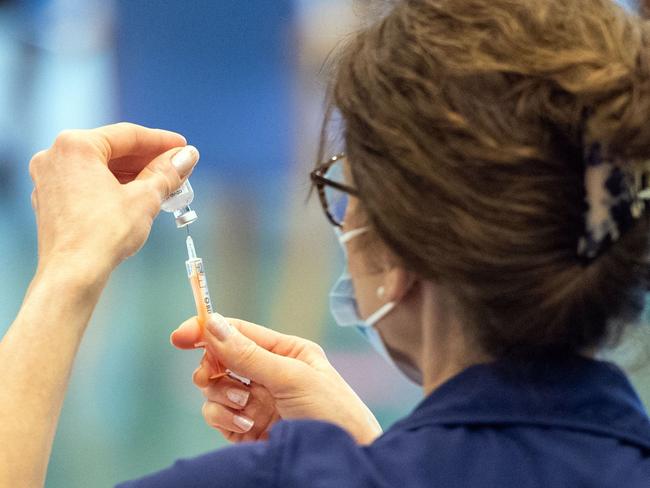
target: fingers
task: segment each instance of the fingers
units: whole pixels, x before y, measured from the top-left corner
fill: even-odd
[[[251,392],[249,388],[237,381],[227,377],[218,380],[209,382],[206,387],[202,388],[202,392],[207,401],[218,403],[235,410],[241,410],[245,408],[249,401]]]
[[[289,357],[295,357],[300,353],[326,357],[319,345],[305,339],[280,333],[271,329],[252,323],[228,317],[227,321],[245,336],[253,341],[261,347],[276,354]],[[181,349],[193,349],[196,343],[202,340],[202,333],[196,317],[192,317],[181,324],[178,329],[172,332],[170,339],[174,346]]]
[[[241,333],[265,349],[278,354],[287,355],[281,353],[286,352],[295,347],[295,343],[298,338],[293,336],[286,335],[265,327],[256,324],[232,318],[225,319],[233,326],[237,328]]]
[[[228,441],[234,443],[259,441],[268,440],[269,436],[269,431],[273,424],[281,418],[277,416],[270,421],[266,429],[258,429],[256,424],[251,431],[244,433],[240,433],[227,430],[217,427],[216,428]]]
[[[135,181],[148,183],[147,184],[158,193],[161,200],[169,196],[172,192],[180,187],[182,179],[188,176],[198,161],[199,157],[199,152],[194,146],[186,146],[181,149],[173,149],[162,154],[154,159],[142,169]]]
[[[230,368],[244,376],[260,378],[261,383],[252,383],[249,387],[229,377],[212,380],[215,370],[211,358],[218,357],[220,362],[225,367],[229,367],[220,352],[220,347],[210,343],[215,341],[215,337],[209,333],[203,334],[195,317],[184,322],[171,336],[172,344],[182,349],[194,348],[198,345],[205,345],[206,349],[199,366],[193,375],[193,381],[201,390],[206,400],[203,406],[202,413],[207,424],[221,431],[226,438],[233,442],[260,440],[268,436],[267,431],[270,425],[279,419],[273,395],[264,385],[267,375],[261,374],[249,375],[245,372],[258,368],[271,370],[277,382],[285,382],[282,378],[286,376],[298,375],[304,377],[309,375],[301,375],[299,366],[308,367],[297,361],[274,354],[261,348],[241,333],[241,341],[238,345],[232,341],[225,347],[241,352],[251,345],[257,348],[255,353],[244,352],[243,357],[251,361],[251,369],[236,361],[231,361],[238,366]],[[253,329],[263,332],[262,327],[251,325]]]
[[[247,387],[228,377],[218,381],[212,382],[209,387],[201,389],[207,401],[203,408],[203,413],[206,423],[220,430],[231,441],[257,440],[263,438],[272,423],[280,419],[275,406],[275,401],[267,389],[257,384]],[[236,434],[235,438],[228,434]]]
[[[308,366],[303,362],[268,351],[241,333],[227,322],[221,315],[214,313],[206,324],[207,329],[204,339],[206,343],[206,349],[226,367],[240,375],[248,378],[273,390],[286,387],[289,378],[300,379],[306,379]]]
[[[219,427],[215,427],[228,441],[236,443],[243,442],[251,442],[263,440],[267,440],[269,437],[269,432],[273,425],[281,418],[276,414],[263,426],[261,426],[256,422],[250,431],[243,433],[238,432],[225,429]]]
[[[149,211],[153,215],[157,214],[163,200],[180,187],[182,179],[188,176],[198,161],[199,157],[198,150],[192,146],[186,146],[181,149],[176,148],[168,151],[157,157],[143,168],[134,181],[126,185],[129,191],[133,191],[135,203],[147,206]]]
[[[218,359],[219,363],[240,375],[259,383],[277,392],[286,388],[288,383],[295,384],[295,378],[306,378],[309,365],[317,369],[321,366],[330,366],[321,347],[313,342],[276,332],[258,325],[235,319],[224,319],[220,314],[213,314],[213,320],[208,321],[212,328],[204,334],[195,316],[185,322],[171,334],[171,343],[180,349],[193,349],[198,342],[204,341],[213,358]],[[197,370],[194,381],[202,387],[206,385],[207,372]],[[292,382],[285,381],[293,378]]]
[[[146,154],[159,154],[175,147],[185,146],[187,142],[182,135],[166,130],[148,128],[138,125],[124,122],[100,127],[87,132],[104,148],[106,161],[131,155]]]
[[[72,154],[92,156],[98,156],[106,165],[113,159],[118,159],[138,155],[157,155],[175,147],[181,147],[186,145],[185,137],[173,132],[157,129],[152,129],[129,123],[120,123],[89,130],[65,130],[58,134],[52,147],[57,152],[65,154]],[[138,173],[146,163],[146,159],[140,159],[141,166],[137,168]]]
[[[256,324],[233,318],[228,318],[225,320],[242,334],[263,348],[275,354],[288,357],[297,358],[309,363],[326,358],[324,351],[318,344],[303,338],[295,336],[283,334],[273,330]]]
[[[210,358],[207,351],[204,353],[199,366],[193,373],[193,381],[196,386],[200,388],[205,388],[211,383],[216,375],[222,373],[221,369],[214,368],[214,359]]]
[[[206,422],[210,426],[238,433],[245,433],[250,431],[255,424],[254,420],[246,416],[241,413],[228,408],[223,405],[213,402],[208,401],[203,404],[202,410],[202,414]]]
[[[171,344],[180,349],[194,349],[196,344],[202,340],[202,332],[196,317],[194,317],[184,322],[175,330],[171,333],[170,340]]]

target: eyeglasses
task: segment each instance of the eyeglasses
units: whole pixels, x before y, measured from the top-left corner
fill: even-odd
[[[338,154],[318,166],[310,175],[312,181],[317,189],[322,207],[329,221],[336,227],[342,227],[350,195],[358,196],[358,191],[345,183],[344,168],[344,162],[347,160],[345,154]]]

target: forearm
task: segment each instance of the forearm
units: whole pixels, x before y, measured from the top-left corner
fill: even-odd
[[[90,317],[108,277],[107,268],[96,267],[96,271],[90,271],[62,262],[42,266],[35,277],[17,317],[0,343],[0,486],[25,487],[38,487],[43,485],[52,444],[74,357]]]

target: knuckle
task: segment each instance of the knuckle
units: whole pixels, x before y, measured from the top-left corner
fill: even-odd
[[[82,139],[80,131],[76,130],[62,130],[56,137],[54,143],[54,147],[68,147],[74,145],[78,145]]]
[[[224,407],[214,402],[206,401],[202,408],[202,414],[206,423],[213,428],[229,429],[229,425],[232,423],[229,419],[230,414],[226,411]]]
[[[192,382],[199,388],[203,389],[205,386],[205,376],[203,372],[202,373],[202,368],[198,368],[193,372],[192,377]]]
[[[323,348],[317,343],[308,340],[307,342],[306,340],[306,347],[309,352],[320,356],[325,356],[325,352]]]
[[[33,158],[32,159],[31,161],[30,161],[28,169],[30,177],[34,182],[37,176],[37,160]]]
[[[215,385],[210,385],[202,389],[203,396],[208,400],[214,402],[223,403],[223,396],[219,388]]]
[[[52,148],[59,153],[66,154],[73,151],[81,155],[93,153],[97,151],[104,156],[106,160],[110,159],[110,145],[101,138],[91,136],[94,132],[83,130],[64,130],[57,135]]]
[[[239,353],[238,357],[241,364],[247,366],[254,367],[256,362],[257,356],[257,346],[251,342],[246,343],[248,344],[243,345]]]
[[[216,414],[215,412],[214,403],[209,401],[205,401],[202,406],[201,413],[207,423],[211,425],[213,424],[213,420]]]
[[[31,159],[29,163],[28,169],[29,171],[30,177],[34,180],[45,157],[46,151],[43,150],[36,153]]]
[[[129,129],[137,127],[136,124],[131,123],[123,121],[122,121],[114,124],[113,125],[114,128],[119,129]]]

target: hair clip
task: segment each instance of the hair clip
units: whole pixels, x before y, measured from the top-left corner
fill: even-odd
[[[637,219],[641,217],[645,208],[645,202],[650,200],[650,160],[646,160],[640,163],[639,162],[634,175],[634,193],[635,199],[632,205],[632,214],[635,219]]]
[[[643,215],[646,207],[646,201],[650,199],[650,160],[639,163],[613,158],[606,155],[600,143],[594,143],[585,149],[585,200],[584,231],[578,242],[577,255],[587,263],[591,262],[613,243]]]

